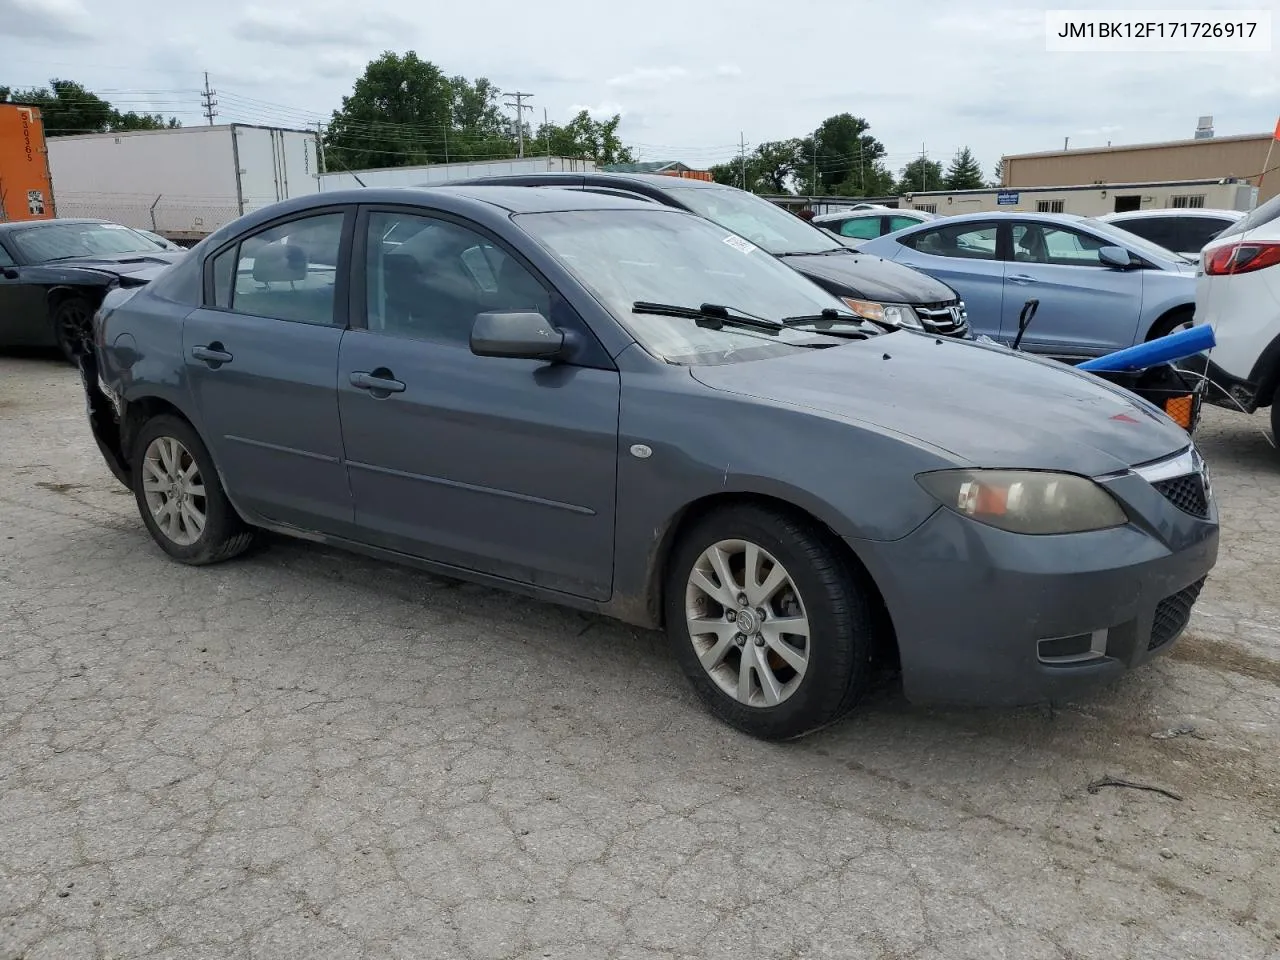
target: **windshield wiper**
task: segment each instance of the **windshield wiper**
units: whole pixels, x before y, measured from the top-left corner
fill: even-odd
[[[635,301],[632,307],[634,313],[694,319],[701,327],[719,330],[726,325],[768,332],[775,334],[784,329],[785,324],[754,315],[738,309],[719,304],[705,303],[696,308],[684,306],[643,301]]]
[[[862,328],[863,335],[869,335],[866,330],[870,324],[866,319],[852,313],[844,313],[832,308],[823,309],[819,314],[788,317],[780,321],[785,326],[790,327],[813,326],[821,332],[826,332],[836,325],[850,324]]]

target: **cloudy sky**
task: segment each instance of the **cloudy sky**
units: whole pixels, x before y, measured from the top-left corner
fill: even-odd
[[[696,166],[736,154],[740,135],[748,144],[806,134],[828,115],[846,111],[867,118],[896,169],[925,148],[931,158],[948,159],[960,145],[970,145],[988,171],[1002,153],[1083,146],[1189,137],[1199,115],[1212,114],[1219,135],[1271,130],[1280,112],[1280,43],[1267,53],[1045,53],[1044,9],[1107,7],[1100,0],[1011,3],[998,0],[685,0],[679,5],[628,3],[614,12],[576,0],[369,0],[364,13],[353,0],[225,0],[221,4],[155,0],[0,0],[0,83],[23,88],[57,77],[79,80],[121,107],[177,115],[185,124],[201,122],[198,91],[206,69],[218,94],[220,119],[296,126],[326,119],[370,59],[387,50],[414,50],[452,75],[487,76],[504,89],[533,92],[534,118],[562,121],[584,106],[597,114],[622,113],[624,138],[646,159],[679,159]],[[1280,0],[1117,3],[1111,9],[1270,9],[1280,30]]]

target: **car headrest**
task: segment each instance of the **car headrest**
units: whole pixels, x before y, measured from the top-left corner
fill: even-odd
[[[253,270],[253,280],[264,283],[300,281],[306,279],[308,263],[306,253],[302,247],[286,243],[263,245],[255,252]]]

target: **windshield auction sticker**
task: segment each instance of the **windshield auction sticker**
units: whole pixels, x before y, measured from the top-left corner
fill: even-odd
[[[752,244],[746,240],[736,235],[731,234],[725,237],[723,242],[745,254],[753,253],[757,248]]]

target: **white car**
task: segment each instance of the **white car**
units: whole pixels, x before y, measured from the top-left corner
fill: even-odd
[[[812,224],[845,239],[855,240],[869,240],[911,226],[937,218],[936,214],[913,209],[900,209],[861,204],[862,209],[856,208],[816,216],[811,220]]]
[[[1217,344],[1210,353],[1206,371],[1213,383],[1231,395],[1232,401],[1227,401],[1218,390],[1210,390],[1205,399],[1250,413],[1270,406],[1273,432],[1280,445],[1280,328],[1280,195],[1266,202],[1210,241],[1200,254],[1196,294],[1195,323],[1212,326]]]
[[[1116,226],[1194,261],[1207,243],[1224,230],[1239,222],[1246,215],[1244,211],[1206,208],[1162,208],[1110,213],[1095,218]]]

